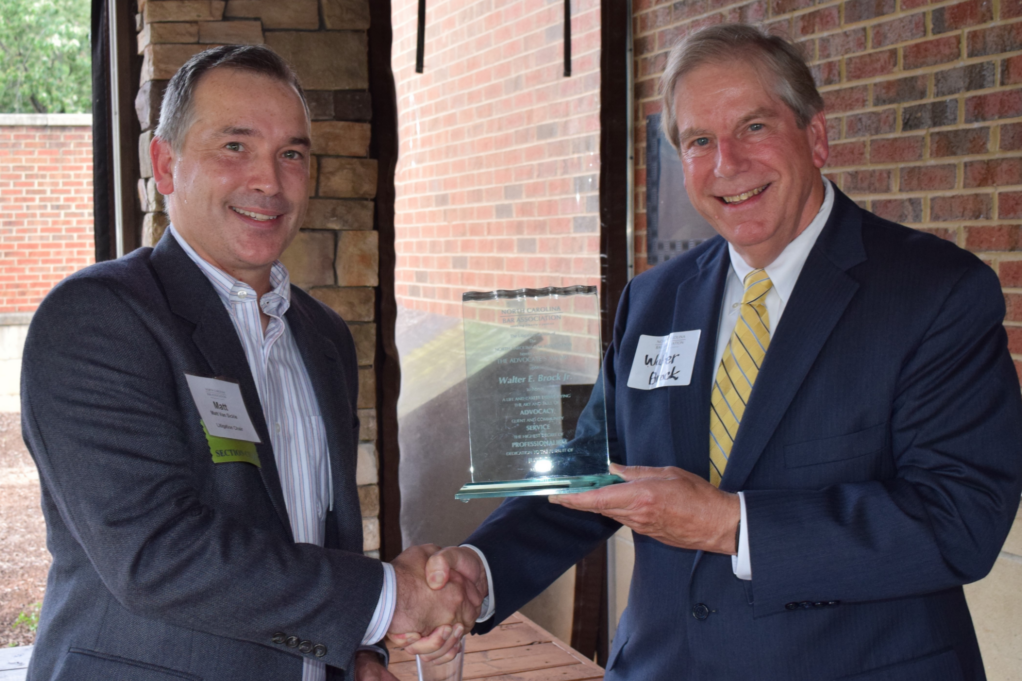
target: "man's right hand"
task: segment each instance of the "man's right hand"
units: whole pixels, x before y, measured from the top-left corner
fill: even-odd
[[[395,611],[388,634],[394,644],[402,647],[425,638],[436,640],[457,639],[452,635],[459,626],[461,633],[471,629],[479,613],[486,590],[484,573],[482,593],[477,583],[448,568],[441,585],[434,575],[432,584],[427,584],[427,575],[443,570],[439,566],[449,564],[443,557],[428,564],[430,557],[443,553],[436,545],[424,545],[407,549],[391,562],[395,570],[397,590]]]

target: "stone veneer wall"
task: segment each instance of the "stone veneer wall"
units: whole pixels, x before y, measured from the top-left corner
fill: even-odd
[[[358,413],[362,423],[357,474],[363,519],[365,553],[378,557],[380,545],[375,356],[377,347],[376,288],[379,283],[379,238],[373,227],[378,163],[368,155],[371,136],[368,50],[369,0],[138,0],[138,53],[143,56],[142,74],[135,102],[142,133],[139,142],[141,173],[137,188],[143,212],[143,245],[156,243],[168,225],[163,199],[156,190],[148,149],[158,119],[160,103],[168,80],[189,57],[212,46],[227,44],[267,44],[293,65],[307,93],[312,116],[312,175],[308,216],[297,238],[281,258],[290,271],[292,281],[338,312],[348,323],[355,338],[359,367]]]

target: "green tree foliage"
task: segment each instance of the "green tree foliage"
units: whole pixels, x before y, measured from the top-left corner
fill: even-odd
[[[79,113],[91,111],[90,0],[0,0],[0,113]]]

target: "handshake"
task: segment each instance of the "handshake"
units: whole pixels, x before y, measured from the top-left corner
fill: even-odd
[[[463,547],[450,547],[442,549],[431,544],[408,548],[391,562],[395,571],[397,591],[395,611],[387,637],[391,644],[440,663],[444,662],[456,652],[456,646],[464,634],[470,631],[480,613],[484,598],[488,595],[488,585],[485,567],[474,550]]]

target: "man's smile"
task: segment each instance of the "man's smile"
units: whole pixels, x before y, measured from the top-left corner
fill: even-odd
[[[720,200],[729,205],[733,205],[741,203],[761,193],[771,185],[767,184],[740,194],[729,196],[719,196]]]
[[[232,206],[231,209],[240,215],[254,219],[258,221],[267,221],[274,220],[280,217],[281,214],[277,214],[267,215],[248,211]]]

